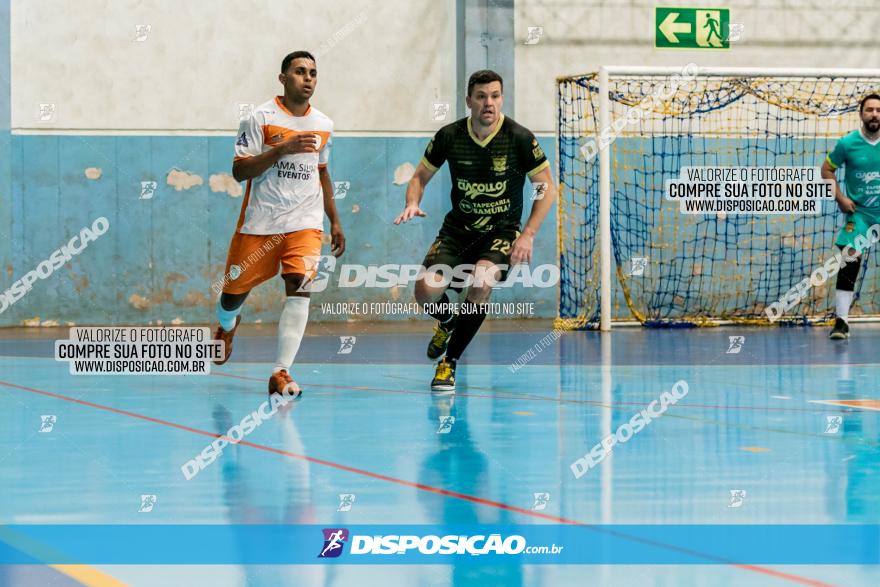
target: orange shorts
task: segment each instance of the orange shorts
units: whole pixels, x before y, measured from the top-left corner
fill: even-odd
[[[316,273],[322,242],[322,231],[314,229],[307,229],[289,233],[273,235],[252,235],[236,232],[231,240],[223,282],[223,292],[233,294],[244,293],[277,275],[280,267],[282,275],[293,273],[305,274],[310,280]]]

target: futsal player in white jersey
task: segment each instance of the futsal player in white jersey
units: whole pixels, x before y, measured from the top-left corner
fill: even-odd
[[[231,354],[234,334],[241,320],[240,311],[249,291],[280,272],[285,284],[286,300],[279,319],[277,356],[273,372],[269,380],[269,393],[302,393],[288,372],[300,347],[308,318],[309,299],[308,282],[314,277],[321,250],[324,213],[330,221],[331,251],[337,258],[345,251],[345,239],[333,199],[333,186],[328,170],[333,124],[332,120],[309,104],[318,79],[315,58],[307,51],[296,51],[283,58],[279,78],[285,94],[261,105],[239,126],[232,174],[237,181],[248,181],[237,226],[230,244],[222,293],[216,307],[219,325],[214,338],[225,342],[225,355],[215,363],[224,364]]]

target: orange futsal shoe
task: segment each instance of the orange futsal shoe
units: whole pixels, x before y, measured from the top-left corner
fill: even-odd
[[[273,373],[269,380],[268,389],[270,395],[277,394],[289,396],[293,399],[298,399],[302,394],[302,390],[298,385],[291,377],[287,371],[283,369]]]
[[[241,319],[241,315],[237,316],[234,328],[230,331],[225,331],[222,326],[218,326],[213,339],[219,341],[224,341],[224,354],[222,360],[213,360],[214,364],[218,365],[222,365],[227,362],[231,354],[233,346],[233,338]]]

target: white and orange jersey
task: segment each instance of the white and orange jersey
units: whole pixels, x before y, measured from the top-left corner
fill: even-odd
[[[280,96],[257,107],[249,117],[241,122],[235,145],[235,160],[259,155],[298,134],[319,135],[321,140],[318,152],[284,155],[260,176],[248,180],[237,229],[241,234],[264,235],[286,233],[307,229],[323,230],[323,199],[318,170],[329,163],[333,124],[332,120],[311,105],[303,116],[295,116],[285,107]]]

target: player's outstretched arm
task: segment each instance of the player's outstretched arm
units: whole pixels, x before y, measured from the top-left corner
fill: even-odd
[[[319,176],[322,189],[324,208],[325,213],[330,221],[331,247],[331,252],[335,257],[339,257],[345,252],[345,237],[337,211],[335,204],[333,184],[330,177],[329,170],[325,167],[319,167]]]
[[[420,162],[415,172],[407,185],[405,207],[402,213],[393,221],[395,225],[405,223],[413,217],[423,217],[427,216],[425,212],[421,210],[420,205],[424,192],[425,187],[434,175],[436,171],[432,171]]]
[[[513,243],[511,253],[511,263],[515,265],[524,262],[531,262],[533,243],[534,238],[543,222],[556,200],[557,194],[557,189],[553,181],[552,175],[549,167],[546,167],[531,178],[535,193],[534,203],[527,222],[522,233]]]
[[[244,181],[260,176],[284,155],[309,152],[316,152],[319,139],[317,135],[307,134],[299,134],[263,153],[254,156],[238,158],[233,162],[232,174],[236,181]]]
[[[842,212],[850,214],[855,212],[856,206],[853,200],[844,195],[840,188],[835,175],[835,169],[826,158],[821,168],[821,175],[823,179],[832,181],[834,186],[835,198],[839,207]]]

